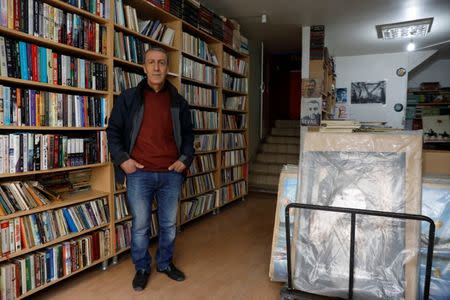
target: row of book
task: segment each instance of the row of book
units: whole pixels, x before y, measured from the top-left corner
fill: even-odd
[[[6,27],[56,42],[98,53],[106,54],[106,27],[99,24],[85,17],[72,13],[66,12],[56,7],[50,5],[41,0],[10,0],[11,9],[8,5],[8,0],[4,0],[1,4],[8,6],[0,9],[0,26]]]
[[[15,133],[7,135],[0,135],[0,174],[10,173],[11,174],[24,172],[44,170],[74,166],[80,166],[90,164],[107,162],[108,154],[106,138],[106,132],[102,131],[90,135],[89,137],[76,138],[58,134]]]
[[[224,150],[229,150],[237,148],[243,148],[247,146],[245,135],[242,133],[222,133],[222,138],[221,142],[223,151]]]
[[[199,152],[210,151],[216,150],[218,147],[218,138],[217,134],[204,134],[202,135],[195,135],[194,142],[194,147],[195,151]]]
[[[205,83],[213,85],[217,85],[217,72],[216,68],[200,63],[185,57],[182,57],[182,76],[196,80]]]
[[[227,97],[224,99],[223,106],[224,109],[233,110],[245,111],[246,109],[246,105],[247,97],[245,96],[236,96],[234,97]]]
[[[107,90],[107,68],[106,64],[87,60],[71,56],[64,55],[54,52],[50,49],[33,44],[4,37],[0,37],[0,75],[39,82],[48,83],[58,85],[101,90]]]
[[[215,187],[214,177],[213,173],[208,173],[206,174],[192,177],[188,177],[184,183],[182,187],[181,196],[182,198],[186,198],[205,192],[216,188]]]
[[[216,161],[215,154],[206,154],[204,155],[196,155],[193,160],[191,166],[189,167],[189,171],[190,175],[194,175],[198,173],[201,173],[211,171],[215,169],[216,169]]]
[[[183,20],[195,27],[198,27],[198,19],[200,7],[200,3],[194,0],[184,0],[183,3],[183,7],[182,14]]]
[[[216,198],[216,192],[211,192],[192,199],[186,200],[181,203],[181,209],[182,216],[181,224],[188,221],[209,211],[215,208]]]
[[[40,175],[39,179],[39,183],[44,187],[45,191],[49,192],[56,197],[60,198],[62,195],[66,195],[73,194],[85,191],[89,191],[91,189],[91,185],[92,169],[88,168],[84,168],[86,169],[72,170],[65,172],[60,172],[44,174]]]
[[[247,93],[248,89],[248,78],[242,78],[234,77],[228,74],[224,73],[223,76],[223,87],[226,89],[234,91],[243,93]]]
[[[229,168],[221,170],[221,181],[222,185],[235,181],[242,179],[246,179],[248,170],[247,169],[247,165],[239,165],[241,166],[236,166],[232,168]]]
[[[192,122],[195,129],[217,129],[218,127],[218,113],[216,112],[212,112],[194,109],[190,110]]]
[[[89,266],[102,258],[110,255],[110,233],[108,229],[103,229],[71,240],[60,243],[42,250],[15,259],[5,264],[0,267],[0,292],[3,299],[13,299],[22,295],[34,289],[45,285]]]
[[[114,196],[115,218],[116,220],[120,220],[129,216],[130,216],[130,213],[127,206],[126,197],[126,193],[120,193],[115,195]]]
[[[224,113],[222,116],[222,128],[225,129],[244,129],[246,128],[246,124],[247,116],[244,114],[228,114]]]
[[[149,49],[150,45],[133,36],[127,35],[121,32],[115,31],[114,34],[114,56],[118,58],[139,64],[144,64],[144,55],[145,51]]]
[[[107,120],[106,113],[107,111],[106,98],[97,96],[83,96],[79,95],[65,94],[14,87],[0,85],[0,125],[10,126],[39,126],[62,127],[105,127]]]
[[[225,51],[224,50],[223,57],[223,67],[227,69],[243,75],[247,74],[247,68],[248,64],[244,60],[237,58],[234,56]]]
[[[205,41],[190,34],[186,32],[183,32],[182,37],[182,50],[187,53],[205,60],[217,65],[218,65],[218,61],[215,52],[208,45]]]
[[[7,182],[0,184],[0,216],[9,215],[19,211],[25,211],[34,208],[47,205],[58,198],[55,195],[50,193],[37,181],[15,181],[13,182]]]
[[[106,197],[77,205],[54,210],[50,210],[39,213],[27,215],[7,220],[0,221],[1,251],[1,256],[6,257],[14,253],[19,252],[24,249],[28,249],[48,243],[54,240],[72,233],[76,233],[106,224],[109,220],[109,207]]]
[[[218,93],[217,89],[205,88],[190,84],[182,83],[181,86],[181,95],[187,100],[190,105],[205,106],[210,107],[217,108],[218,104]]]
[[[243,180],[233,184],[225,186],[221,188],[220,189],[220,196],[219,201],[220,205],[223,205],[239,197],[244,196],[247,194],[247,182]]]
[[[245,163],[246,161],[245,151],[243,150],[234,150],[232,151],[226,151],[222,152],[222,157],[221,163],[222,161],[222,167],[230,167],[241,164]]]
[[[132,72],[128,72],[124,70],[125,69],[119,67],[115,67],[114,70],[114,91],[117,92],[122,92],[130,88],[135,87],[145,78],[144,75]]]
[[[77,0],[61,0],[71,5],[87,11],[98,16],[108,19],[110,15],[110,1],[106,0],[85,0],[81,1]]]
[[[116,250],[117,251],[119,251],[123,249],[131,247],[131,233],[132,221],[130,220],[116,225],[115,228],[116,246],[115,244]]]
[[[200,5],[198,26],[199,29],[212,35],[212,24],[214,15],[215,14],[203,5]]]

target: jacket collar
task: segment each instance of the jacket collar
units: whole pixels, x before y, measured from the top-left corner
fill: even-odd
[[[177,100],[178,92],[176,88],[167,80],[166,80],[164,84],[164,88],[167,88],[170,94],[171,104],[172,108],[174,106],[178,106]],[[144,77],[138,85],[137,88],[139,94],[139,98],[142,103],[143,103],[144,95],[145,88],[148,86],[146,77]]]

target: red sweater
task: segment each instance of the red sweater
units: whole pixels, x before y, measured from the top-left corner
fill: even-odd
[[[168,89],[164,88],[160,91],[156,92],[149,87],[144,91],[144,115],[140,130],[134,147],[131,156],[135,160],[144,166],[143,170],[148,171],[167,171],[169,166],[176,161],[178,157],[178,153],[173,134],[173,127],[170,106],[170,94]]]

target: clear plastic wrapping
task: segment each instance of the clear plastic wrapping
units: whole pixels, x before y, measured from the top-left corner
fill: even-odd
[[[308,132],[305,137],[304,150],[302,154],[299,202],[327,206],[345,207],[381,211],[419,214],[421,205],[421,158],[422,142],[421,133],[372,134],[364,133],[328,133]],[[417,299],[420,222],[389,219],[371,216],[356,216],[354,287],[353,299]],[[293,282],[295,288],[316,294],[341,297],[348,297],[350,244],[350,214],[301,210],[296,214],[293,241]]]
[[[294,165],[285,165],[282,169],[280,175],[278,189],[277,204],[275,213],[275,217],[270,265],[269,276],[272,281],[276,281],[287,282],[287,263],[286,240],[285,208],[288,204],[296,202],[297,197],[296,197],[298,181],[298,166]],[[291,214],[290,219],[290,226],[293,228],[294,218]]]

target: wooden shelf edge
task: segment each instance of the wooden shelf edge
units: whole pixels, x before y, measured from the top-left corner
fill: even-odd
[[[36,89],[43,88],[74,93],[87,94],[107,95],[110,92],[106,91],[98,91],[98,90],[82,88],[51,84],[47,83],[38,82],[34,81],[15,78],[10,77],[0,76],[0,82],[5,82],[13,84],[17,84],[29,86],[36,88]]]
[[[246,74],[242,74],[238,72],[228,68],[224,67],[222,67],[223,72],[228,73],[237,77],[243,78],[247,78],[248,76]]]
[[[219,86],[217,85],[212,84],[200,81],[196,79],[190,78],[185,76],[181,76],[181,78],[182,80],[187,81],[198,84],[209,87],[214,88],[219,88]]]
[[[247,160],[246,162],[241,163],[229,166],[222,166],[221,169],[227,169],[243,165],[248,164]]]
[[[63,196],[61,200],[54,201],[48,205],[41,206],[28,210],[16,212],[16,213],[3,216],[0,217],[0,221],[11,219],[24,216],[38,213],[53,209],[55,209],[81,203],[87,202],[92,200],[109,196],[110,193],[93,190],[89,190],[91,191],[81,192],[77,194]]]
[[[23,41],[30,42],[37,45],[42,46],[56,50],[61,50],[66,51],[77,54],[97,60],[104,60],[108,59],[108,56],[104,54],[100,54],[96,52],[89,50],[84,49],[61,43],[56,42],[50,39],[43,38],[38,36],[31,35],[20,31],[11,29],[1,26],[0,27],[0,33],[10,36],[14,36],[14,39],[21,38]]]
[[[194,108],[206,109],[211,110],[216,110],[216,112],[219,108],[218,107],[208,106],[203,105],[189,104],[189,107]]]
[[[86,131],[102,131],[106,130],[107,127],[60,127],[38,126],[10,126],[0,125],[0,130],[18,130],[49,131],[81,131],[79,130]]]
[[[212,212],[217,208],[215,207],[212,209],[210,209],[204,212],[203,212],[199,215],[189,219],[181,221],[180,224],[180,226],[188,223],[192,221],[208,214]]]
[[[212,192],[216,190],[216,188],[214,188],[212,189],[198,193],[194,195],[191,195],[186,197],[180,198],[180,201],[184,201],[190,199],[206,194]]]
[[[234,56],[238,56],[238,58],[248,58],[249,56],[249,54],[243,53],[233,48],[229,45],[223,42],[221,42],[223,45],[225,53],[226,52],[232,53]]]
[[[132,35],[140,39],[150,43],[157,44],[157,45],[170,51],[176,51],[180,50],[176,48],[171,45],[168,45],[152,38],[130,29],[124,26],[114,23],[114,29],[118,31]]]
[[[110,162],[104,163],[89,164],[81,166],[77,166],[60,168],[55,168],[46,170],[34,171],[18,173],[6,173],[0,174],[0,178],[17,177],[19,177],[39,174],[43,174],[55,172],[61,172],[75,170],[86,168],[91,168],[107,166],[109,163]]]
[[[213,149],[215,150],[200,151],[195,151],[194,155],[198,155],[211,153],[215,153],[219,151],[218,149]]]
[[[127,221],[132,220],[132,216],[130,216],[132,215],[128,216],[118,220],[115,220],[114,223],[117,224],[122,222],[126,222]]]
[[[202,63],[216,68],[220,68],[220,66],[219,65],[207,60],[197,56],[184,50],[181,51],[182,54],[190,59],[197,60],[197,61]]]
[[[242,181],[246,181],[247,179],[243,177],[239,179],[237,179],[223,184],[222,183],[220,187],[222,187],[236,183]]]
[[[225,88],[222,88],[222,91],[225,93],[234,94],[243,96],[247,96],[249,94],[246,92],[236,91]]]
[[[73,239],[77,237],[109,226],[111,224],[108,222],[101,225],[85,230],[75,233],[71,233],[67,235],[58,238],[46,243],[23,250],[19,252],[16,252],[9,256],[0,258],[0,262],[3,262],[11,259],[17,257],[22,256],[31,252],[34,252],[47,247],[61,243],[67,240]]]
[[[83,16],[93,20],[102,25],[106,24],[110,21],[108,19],[101,17],[88,11],[69,4],[59,0],[45,0],[46,3],[64,10],[65,11],[69,11]]]
[[[219,208],[224,206],[237,200],[247,196],[248,194],[249,193],[244,193],[244,194],[233,198],[224,203],[219,205]]]
[[[215,172],[219,169],[216,168],[214,169],[198,173],[192,174],[185,176],[188,178],[202,175]]]

